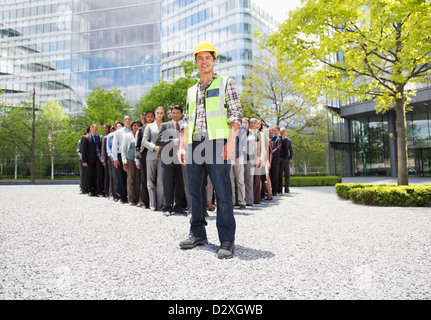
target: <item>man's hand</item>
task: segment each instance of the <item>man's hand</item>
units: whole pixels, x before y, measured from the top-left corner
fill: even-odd
[[[228,160],[234,158],[235,154],[236,144],[236,135],[234,138],[230,138],[233,136],[231,135],[228,140],[224,147],[223,152],[223,158],[224,160]]]
[[[180,164],[182,165],[186,165],[186,154],[185,149],[184,147],[180,147],[177,153],[177,157],[179,161]]]
[[[223,153],[222,156],[224,160],[226,160],[231,159],[235,157],[236,145],[236,139],[239,128],[239,124],[234,122],[232,123],[231,124],[231,128],[228,140],[223,149]]]

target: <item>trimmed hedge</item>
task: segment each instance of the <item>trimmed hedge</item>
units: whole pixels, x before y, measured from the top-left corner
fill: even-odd
[[[333,186],[342,181],[340,177],[334,176],[291,176],[289,185],[292,187],[309,186]]]
[[[353,183],[340,183],[335,185],[335,190],[338,196],[345,199],[349,199],[349,194],[350,190],[358,188],[362,189],[377,186],[397,186],[394,184],[378,184],[380,185],[373,184]]]
[[[418,184],[414,184],[406,186],[398,186],[394,184],[383,184],[379,185],[375,184],[357,184],[351,183],[341,184],[342,183],[335,185],[335,189],[338,196],[345,199],[350,199],[353,203],[366,205],[383,206],[400,206],[423,207],[431,207],[431,185]]]

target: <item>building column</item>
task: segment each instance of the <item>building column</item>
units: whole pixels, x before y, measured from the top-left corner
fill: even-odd
[[[391,177],[397,177],[397,147],[396,136],[397,138],[396,129],[396,115],[394,110],[392,110],[387,113],[388,115],[388,122],[389,144],[390,159],[391,173]]]
[[[349,144],[348,148],[347,149],[348,157],[347,155],[348,163],[347,168],[348,172],[348,176],[352,176],[351,177],[355,176],[355,172],[354,171],[355,167],[354,160],[354,149],[352,146],[352,140],[353,142],[352,136],[351,119],[346,119],[347,121],[347,140]]]

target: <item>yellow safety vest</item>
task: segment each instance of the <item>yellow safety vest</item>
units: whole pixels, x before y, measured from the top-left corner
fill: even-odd
[[[228,77],[217,77],[206,90],[205,95],[205,106],[207,125],[207,132],[209,140],[220,139],[229,139],[230,127],[227,122],[228,118],[227,111],[225,93],[226,86],[228,81]],[[195,129],[197,97],[198,89],[198,84],[188,89],[188,104],[189,102],[188,111],[188,144],[192,143],[193,139],[193,133]]]

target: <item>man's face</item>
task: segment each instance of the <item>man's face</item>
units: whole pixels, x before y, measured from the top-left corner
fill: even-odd
[[[144,125],[146,122],[146,113],[141,114],[141,118],[140,116],[141,120],[141,121]]]
[[[210,52],[199,52],[196,56],[196,63],[199,71],[203,74],[209,73],[213,72],[213,69],[215,64],[215,60],[213,56]]]
[[[182,112],[180,110],[174,109],[171,112],[172,121],[173,120],[176,122],[180,121],[182,116]]]
[[[97,135],[98,127],[96,126],[91,126],[90,129],[91,134],[93,135]]]
[[[131,127],[132,120],[130,116],[125,116],[124,119],[125,126],[129,128]]]
[[[274,128],[272,127],[270,127],[268,131],[270,136],[274,136],[275,132],[276,132]]]

